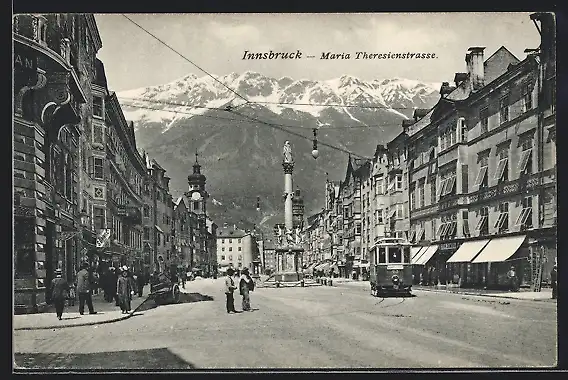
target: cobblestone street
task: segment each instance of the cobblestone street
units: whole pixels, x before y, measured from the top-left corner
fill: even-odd
[[[17,365],[28,368],[110,369],[133,368],[143,369],[234,368],[363,368],[524,367],[554,366],[556,362],[556,303],[503,299],[417,291],[412,298],[376,298],[358,289],[326,287],[271,289],[259,287],[252,295],[253,313],[226,314],[221,280],[202,280],[189,283],[185,292],[204,295],[187,302],[144,310],[127,320],[98,326],[73,327],[56,330],[15,331],[14,343]]]

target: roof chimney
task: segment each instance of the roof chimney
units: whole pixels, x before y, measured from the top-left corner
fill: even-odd
[[[402,120],[402,126],[403,132],[405,132],[406,133],[408,129],[411,125],[415,123],[415,121],[413,120]]]
[[[452,92],[455,88],[454,86],[450,86],[449,83],[450,82],[443,82],[439,91],[441,96],[444,97],[444,95],[446,95]]]
[[[466,55],[465,59],[470,80],[474,91],[481,89],[484,85],[484,69],[483,54],[485,47],[471,47],[467,50],[470,52]]]

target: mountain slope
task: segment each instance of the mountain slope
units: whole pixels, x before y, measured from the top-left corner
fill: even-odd
[[[307,214],[318,210],[322,205],[323,187],[327,171],[330,179],[343,179],[347,157],[347,153],[322,145],[326,143],[365,157],[371,157],[377,144],[387,142],[400,133],[402,120],[410,116],[415,108],[430,108],[438,99],[438,84],[398,78],[382,80],[364,81],[348,75],[327,81],[297,80],[287,77],[276,79],[251,72],[240,74],[234,73],[216,78],[250,101],[246,103],[226,88],[208,76],[200,77],[190,74],[168,84],[132,90],[118,93],[126,118],[135,121],[137,145],[162,164],[171,178],[171,191],[175,196],[187,189],[186,179],[192,168],[196,149],[200,155],[199,161],[207,178],[207,189],[215,200],[210,206],[212,217],[219,223],[236,223],[248,226],[264,218],[266,227],[282,218],[283,174],[281,164],[281,153],[284,142],[290,139],[296,162],[294,173],[294,187],[301,189],[304,194]],[[311,156],[312,128],[318,128],[320,159],[314,160]],[[257,196],[261,197],[261,216],[255,209]],[[223,110],[229,104],[235,108],[230,112]],[[308,106],[308,103],[326,106]]]

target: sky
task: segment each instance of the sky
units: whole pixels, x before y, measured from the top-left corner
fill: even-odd
[[[464,58],[468,48],[474,46],[484,46],[486,58],[503,45],[521,60],[525,57],[524,49],[539,47],[539,34],[528,13],[410,13],[403,14],[373,13],[348,14],[127,14],[130,18],[200,67],[213,75],[223,75],[235,72],[253,71],[275,78],[287,76],[296,79],[327,80],[348,74],[364,80],[393,78],[397,77],[432,82],[453,81],[454,73],[466,71]],[[95,15],[103,45],[97,56],[103,61],[110,90],[119,91],[168,83],[191,73],[200,77],[206,74],[119,14]],[[357,51],[372,53],[435,53],[435,59],[389,60],[355,60]],[[272,60],[242,60],[244,52],[271,52],[302,52],[302,59]],[[350,59],[330,60],[319,59],[324,52],[351,53]]]

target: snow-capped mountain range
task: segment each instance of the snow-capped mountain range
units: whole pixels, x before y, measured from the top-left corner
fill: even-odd
[[[282,115],[285,110],[294,110],[318,118],[326,108],[332,107],[345,113],[356,123],[361,122],[350,113],[352,106],[369,106],[368,109],[381,108],[400,117],[406,117],[404,110],[429,104],[433,93],[437,94],[441,83],[424,83],[419,81],[400,78],[366,81],[347,75],[334,79],[318,81],[304,79],[296,80],[289,77],[274,79],[255,72],[248,71],[242,74],[233,73],[222,76],[214,76],[218,81],[207,75],[200,77],[190,74],[166,84],[125,91],[117,93],[128,119],[140,122],[158,122],[164,125],[163,132],[171,128],[176,120],[189,118],[193,115],[202,115],[212,108],[221,108],[229,104],[236,106],[245,102],[220,83],[232,89],[252,103],[260,104],[276,114]],[[328,107],[305,105],[307,104],[329,105]]]
[[[294,185],[303,191],[307,214],[320,208],[323,202],[323,186],[327,172],[330,180],[344,179],[348,151],[360,156],[371,157],[378,143],[387,143],[401,131],[401,121],[412,116],[414,108],[430,108],[438,101],[440,84],[400,78],[367,81],[346,75],[339,78],[321,81],[285,77],[277,79],[249,71],[241,74],[235,73],[214,77],[234,91],[229,90],[211,77],[190,74],[166,84],[136,89],[117,93],[126,119],[134,121],[137,144],[164,167],[171,179],[170,190],[175,197],[187,189],[186,179],[195,161],[195,152],[199,151],[199,161],[206,176],[208,192],[216,199],[208,210],[216,221],[241,224],[246,220],[251,225],[260,221],[269,226],[279,219],[271,220],[270,216],[281,216],[283,210],[281,154],[283,143],[289,139],[295,156]],[[310,155],[312,148],[312,131],[318,127],[320,158],[315,161]],[[256,210],[256,196],[261,196],[261,216]],[[232,113],[226,110],[227,105],[232,107]],[[247,103],[233,92],[247,99]],[[331,145],[337,149],[331,149],[324,144]]]

